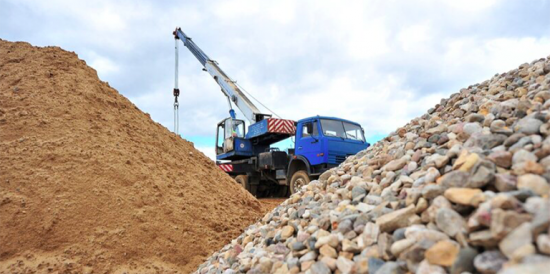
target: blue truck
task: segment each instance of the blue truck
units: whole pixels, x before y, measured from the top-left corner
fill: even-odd
[[[342,163],[347,157],[367,148],[369,144],[364,137],[364,130],[358,123],[340,118],[323,116],[314,116],[296,121],[278,118],[274,118],[272,114],[262,113],[245,94],[241,88],[222,71],[217,62],[209,58],[179,27],[174,31],[176,56],[176,75],[174,93],[176,106],[179,93],[178,82],[178,39],[182,42],[203,66],[203,70],[209,73],[218,84],[228,101],[230,116],[217,124],[215,151],[216,155],[216,164],[252,194],[256,196],[285,196],[295,193],[325,171]],[[294,139],[294,148],[282,151],[272,145],[289,138]],[[244,120],[236,118],[236,114],[233,108],[233,104],[237,106],[247,120],[251,123],[247,128]]]

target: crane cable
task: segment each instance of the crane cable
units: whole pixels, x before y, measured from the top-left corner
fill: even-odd
[[[257,99],[252,95],[248,92],[241,86],[235,81],[233,81],[239,88],[249,96],[256,101],[265,108],[272,113],[277,117],[282,119],[281,116],[280,116],[273,111],[267,107],[260,101]]]
[[[175,86],[173,91],[174,99],[174,131],[178,136],[179,132],[179,106],[178,97],[180,93],[178,86],[178,40],[176,35],[175,42]]]
[[[248,92],[241,86],[236,82],[238,81],[233,81],[239,88],[249,96],[252,98],[269,111],[279,118],[283,119],[280,116],[270,109],[265,106],[262,102],[257,99]],[[291,139],[294,137],[291,137],[290,139],[294,144],[295,142],[295,140]]]

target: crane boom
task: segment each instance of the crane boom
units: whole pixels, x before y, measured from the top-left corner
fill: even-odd
[[[207,72],[211,75],[221,88],[222,92],[228,97],[231,106],[231,101],[240,109],[243,114],[251,123],[255,123],[267,118],[271,117],[271,115],[262,113],[258,109],[235,83],[218,65],[217,62],[211,59],[194,43],[192,39],[183,32],[179,27],[174,32],[175,39],[180,39],[183,43],[202,65]],[[235,118],[233,113],[231,113],[231,117]]]

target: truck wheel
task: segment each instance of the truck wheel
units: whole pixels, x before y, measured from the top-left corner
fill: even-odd
[[[292,177],[290,183],[290,189],[291,195],[297,193],[304,186],[310,183],[310,179],[306,171],[301,170],[296,172],[295,172]]]
[[[284,185],[280,185],[278,186],[277,197],[280,197],[285,198],[289,197],[289,187]]]
[[[254,196],[257,197],[258,193],[258,187],[257,185],[253,185],[249,182],[248,177],[247,175],[239,175],[235,177],[235,181],[240,184],[243,188],[249,192]]]
[[[248,180],[248,176],[246,175],[239,175],[235,177],[235,181],[238,183],[244,188],[248,190],[247,185]]]

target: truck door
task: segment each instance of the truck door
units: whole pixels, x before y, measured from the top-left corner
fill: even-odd
[[[323,158],[320,154],[322,151],[322,145],[319,138],[318,127],[318,120],[312,120],[301,124],[298,129],[297,135],[296,148],[296,154],[305,156],[309,161],[311,165],[315,165],[319,164],[323,162]]]

